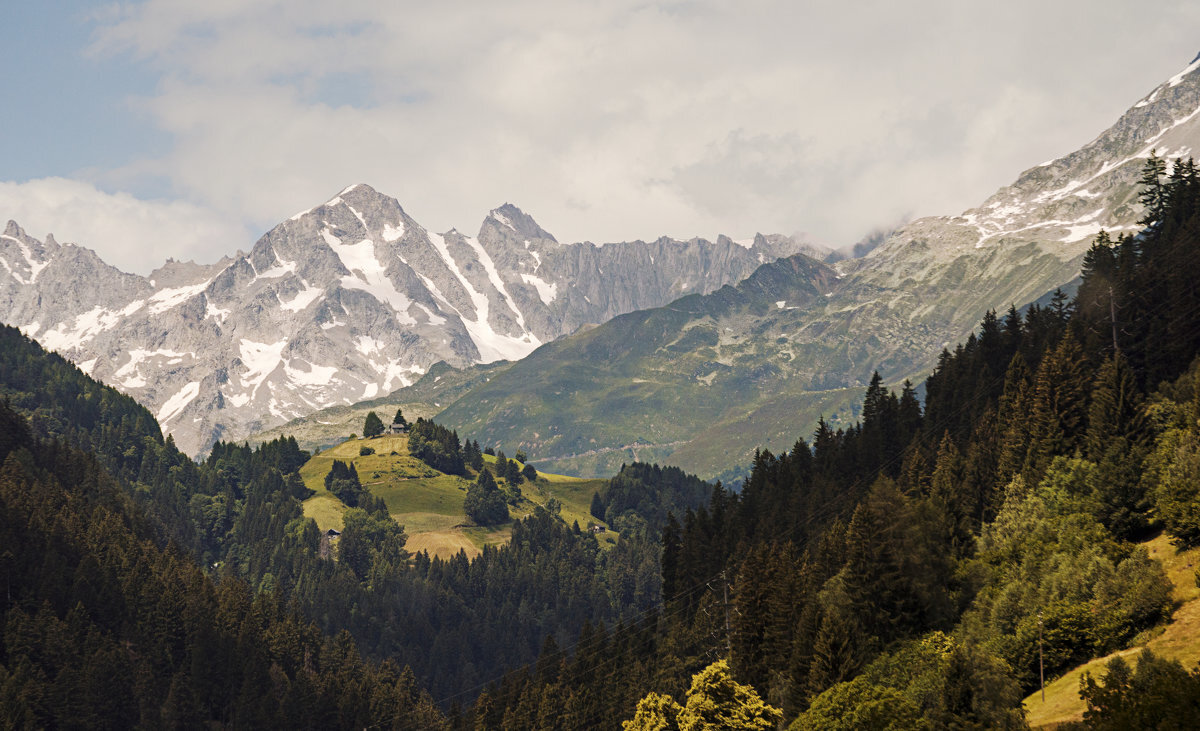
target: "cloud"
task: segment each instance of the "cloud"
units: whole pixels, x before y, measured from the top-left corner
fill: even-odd
[[[207,263],[246,245],[250,234],[245,227],[214,214],[211,210],[180,201],[144,201],[124,193],[108,194],[87,183],[61,178],[46,178],[20,183],[0,182],[0,217],[17,221],[31,235],[39,239],[52,232],[58,241],[76,243],[97,250],[105,261],[124,271],[146,274],[170,257]]]
[[[165,154],[141,155],[124,168],[96,172],[94,180],[106,189],[146,189],[138,180],[166,180],[162,195],[184,202],[193,217],[230,221],[257,232],[357,181],[396,196],[413,216],[433,230],[472,229],[489,209],[507,200],[523,207],[562,240],[607,240],[802,230],[845,247],[873,228],[907,215],[955,213],[978,203],[1026,168],[1080,146],[1112,122],[1128,105],[1190,60],[1199,10],[1180,0],[1160,4],[1151,17],[1136,3],[1015,1],[986,7],[939,0],[908,3],[696,2],[528,0],[500,3],[390,3],[314,0],[151,0],[116,6],[98,17],[92,53],[99,63],[118,55],[155,72],[161,83],[135,106],[174,140]],[[1123,54],[1133,27],[1155,40],[1153,49]],[[216,236],[211,260],[235,246]]]

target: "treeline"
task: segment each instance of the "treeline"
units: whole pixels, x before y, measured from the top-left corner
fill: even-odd
[[[1200,191],[1192,162],[1179,162],[1169,177],[1153,157],[1145,175],[1146,229],[1137,237],[1098,237],[1084,260],[1082,285],[1073,301],[1059,291],[1047,306],[987,316],[965,343],[943,354],[927,383],[924,410],[909,383],[893,394],[876,375],[867,390],[860,424],[834,431],[822,420],[812,438],[782,455],[759,451],[740,494],[715,488],[707,505],[666,522],[661,563],[665,609],[650,629],[620,630],[639,639],[620,659],[622,669],[572,685],[569,660],[555,681],[517,674],[488,692],[484,718],[523,718],[515,727],[550,728],[524,711],[539,702],[551,705],[596,692],[611,705],[600,727],[617,728],[648,688],[681,699],[686,678],[719,656],[729,657],[734,675],[784,712],[794,728],[972,727],[1023,727],[1020,699],[1038,684],[1039,630],[1047,677],[1126,645],[1136,634],[1167,618],[1171,609],[1169,580],[1136,541],[1164,528],[1180,546],[1200,543],[1200,363],[1200,291],[1190,273],[1199,265]],[[610,631],[601,644],[619,647],[630,640]],[[638,674],[640,689],[626,684],[624,667]],[[1089,718],[1101,724],[1105,708],[1092,707]]]
[[[617,475],[610,479],[604,490],[594,494],[589,512],[600,520],[605,521],[624,534],[628,532],[644,532],[647,528],[657,533],[667,523],[672,510],[679,511],[699,507],[708,499],[713,486],[676,467],[635,463],[628,465],[623,464]]]

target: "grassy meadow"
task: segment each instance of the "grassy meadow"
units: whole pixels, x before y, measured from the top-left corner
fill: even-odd
[[[478,554],[484,546],[504,544],[511,538],[511,523],[497,526],[476,526],[464,515],[463,504],[467,489],[478,475],[468,468],[466,477],[440,473],[409,454],[407,435],[387,435],[374,438],[348,440],[315,455],[299,470],[303,482],[317,493],[304,502],[305,515],[314,519],[322,532],[332,528],[341,529],[345,505],[325,489],[324,480],[335,459],[353,464],[364,487],[384,500],[392,517],[405,528],[408,538],[407,547],[414,552],[425,551],[444,558],[463,550],[469,557]],[[597,521],[588,513],[593,492],[601,488],[606,481],[540,473],[536,482],[525,481],[519,486],[525,499],[517,506],[508,506],[514,519],[525,517],[554,498],[561,505],[560,515],[569,524],[576,520],[583,529]],[[616,541],[612,532],[598,535],[602,545],[610,545]],[[365,446],[374,449],[374,454],[360,456],[360,449]],[[485,462],[494,464],[496,458],[485,454]]]

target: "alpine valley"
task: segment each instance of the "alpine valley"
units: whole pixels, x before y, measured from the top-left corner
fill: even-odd
[[[7,322],[148,406],[185,452],[204,454],[215,439],[241,439],[329,407],[382,397],[413,382],[439,361],[456,368],[502,360],[520,361],[440,408],[439,421],[559,472],[589,476],[611,475],[622,462],[649,460],[676,464],[704,476],[717,476],[746,463],[756,447],[784,448],[825,414],[834,423],[851,419],[866,383],[877,369],[888,384],[924,378],[942,349],[964,338],[986,311],[1024,305],[1073,280],[1092,236],[1102,229],[1115,233],[1136,229],[1135,182],[1150,152],[1176,159],[1200,147],[1200,76],[1194,63],[1138,101],[1116,124],[1078,151],[1028,170],[977,208],[952,216],[918,219],[894,231],[864,258],[835,261],[829,250],[777,234],[737,243],[730,239],[563,245],[511,204],[490,211],[474,238],[460,233],[430,234],[390,198],[361,183],[273,228],[246,253],[205,266],[171,261],[145,278],[119,272],[82,247],[36,241],[11,221],[0,241],[0,312]],[[340,435],[317,429],[305,446],[328,444]],[[407,401],[403,392],[385,403]]]
[[[169,261],[146,278],[117,271],[84,247],[33,238],[10,221],[0,246],[0,626],[0,728],[19,728],[718,731],[1190,728],[1200,710],[1200,254],[1200,55],[1080,150],[1030,169],[974,210],[906,223],[857,259],[843,259],[798,237],[562,244],[511,204],[490,211],[476,236],[429,233],[392,199],[360,183],[272,228],[250,250],[209,265]]]

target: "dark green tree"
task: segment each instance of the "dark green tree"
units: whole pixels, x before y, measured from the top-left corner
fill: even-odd
[[[1085,672],[1080,684],[1080,695],[1088,705],[1083,718],[1087,728],[1103,731],[1122,729],[1181,729],[1189,727],[1200,714],[1200,674],[1190,673],[1177,662],[1158,658],[1149,650],[1143,650],[1137,658],[1136,670],[1131,670],[1128,663],[1119,656],[1109,662],[1101,683]]]
[[[370,438],[381,435],[384,430],[384,426],[381,420],[374,411],[370,411],[365,418],[363,429],[363,437]]]
[[[490,472],[485,470],[481,472],[475,482],[468,489],[464,502],[464,511],[472,520],[481,525],[495,525],[509,520],[509,514],[508,507],[503,496]]]
[[[1167,199],[1167,190],[1164,184],[1166,175],[1166,161],[1157,155],[1157,150],[1152,150],[1149,157],[1143,167],[1143,171],[1139,182],[1142,186],[1139,195],[1139,201],[1144,208],[1143,215],[1139,222],[1144,226],[1151,227],[1162,221]]]

